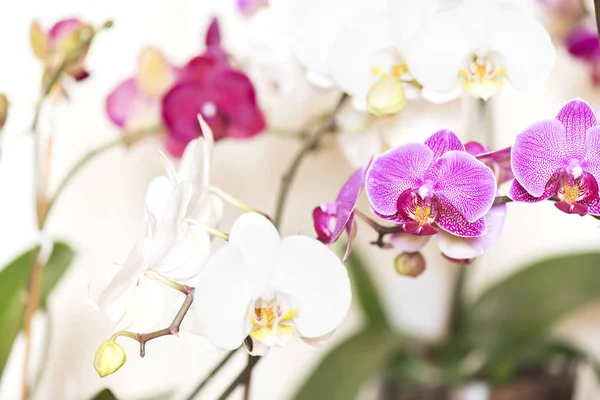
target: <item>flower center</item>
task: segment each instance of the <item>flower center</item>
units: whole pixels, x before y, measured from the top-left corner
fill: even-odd
[[[252,327],[250,334],[252,338],[261,342],[268,346],[284,346],[289,340],[294,331],[293,319],[297,314],[297,310],[290,308],[281,296],[275,296],[272,300],[265,300],[261,298],[254,301],[250,306],[249,313],[249,317]]]
[[[474,96],[486,100],[503,86],[506,72],[504,67],[500,66],[499,58],[492,53],[485,55],[476,54],[472,56],[460,72],[463,87]]]
[[[433,194],[428,191],[425,197],[421,195],[424,190],[427,186],[423,185],[417,191],[407,190],[401,194],[398,200],[398,213],[403,216],[411,219],[412,221],[403,223],[403,227],[406,232],[416,235],[433,235],[437,233],[437,229],[433,227],[438,215],[438,209]]]
[[[376,51],[371,55],[370,64],[370,73],[378,78],[383,78],[392,77],[399,78],[408,71],[408,67],[405,61],[401,58],[399,53],[394,49],[383,49]]]
[[[579,186],[576,185],[572,186],[567,183],[563,186],[562,191],[558,192],[563,194],[562,195],[562,200],[570,204],[578,200],[579,196]]]
[[[568,165],[566,168],[566,172],[571,175],[572,175],[574,179],[578,179],[582,174],[583,170],[578,159],[570,159]]]
[[[429,222],[429,218],[431,213],[431,206],[427,206],[423,207],[421,206],[417,206],[414,215],[414,220],[418,222],[421,226]]]

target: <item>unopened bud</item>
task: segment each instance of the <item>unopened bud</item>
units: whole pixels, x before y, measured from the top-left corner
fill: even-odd
[[[405,276],[416,277],[423,273],[426,267],[426,262],[423,256],[420,252],[415,252],[411,253],[405,252],[398,255],[394,260],[395,268],[398,274]]]
[[[9,105],[7,97],[2,93],[0,93],[0,132],[4,126],[5,125],[8,113],[8,109]]]
[[[96,353],[94,361],[94,366],[100,377],[104,377],[113,374],[125,364],[126,360],[126,354],[124,350],[120,345],[113,341],[106,341],[101,344]]]
[[[392,76],[388,76],[382,78],[372,86],[367,95],[367,103],[368,111],[372,114],[378,116],[390,115],[395,114],[403,110],[406,104],[406,100],[404,90],[402,83],[398,78]]]

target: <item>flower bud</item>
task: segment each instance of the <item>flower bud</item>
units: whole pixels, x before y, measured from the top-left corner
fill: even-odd
[[[398,274],[405,276],[416,277],[423,273],[426,267],[426,263],[423,255],[419,252],[403,252],[398,255],[394,260],[395,268]]]
[[[4,126],[5,125],[8,113],[8,109],[9,105],[7,97],[2,93],[0,93],[0,132]]]
[[[94,361],[94,366],[101,378],[114,373],[126,363],[126,354],[124,350],[120,345],[113,341],[106,341],[101,344],[96,353]]]
[[[406,104],[406,100],[404,90],[402,83],[397,77],[387,76],[381,79],[371,87],[367,95],[367,103],[368,111],[372,114],[378,116],[390,115],[395,114],[403,110]]]

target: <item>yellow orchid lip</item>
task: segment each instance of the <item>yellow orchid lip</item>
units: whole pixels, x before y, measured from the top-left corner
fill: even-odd
[[[506,69],[498,65],[499,63],[494,55],[483,56],[479,55],[474,55],[463,69],[460,70],[460,76],[462,80],[462,84],[463,88],[474,96],[486,100],[501,89],[505,82]]]
[[[269,346],[286,343],[294,332],[293,319],[298,313],[298,309],[289,309],[284,312],[279,304],[272,304],[272,302],[265,304],[261,301],[257,301],[260,305],[254,307],[250,314],[250,321],[252,325],[252,329],[250,335],[253,339],[257,340]]]

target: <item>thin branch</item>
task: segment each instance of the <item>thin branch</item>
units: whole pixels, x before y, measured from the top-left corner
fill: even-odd
[[[291,185],[300,166],[306,155],[316,149],[321,140],[327,133],[335,130],[336,126],[335,118],[347,97],[344,93],[339,100],[335,108],[325,122],[318,127],[313,135],[303,145],[292,161],[289,167],[282,177],[281,184],[277,197],[276,204],[276,208],[274,216],[274,225],[278,227],[281,223],[282,218]]]
[[[224,358],[217,364],[199,384],[194,390],[193,392],[188,395],[185,400],[193,400],[197,395],[208,383],[226,364],[232,357],[236,352],[238,350],[233,350],[228,352]]]
[[[250,357],[247,365],[235,379],[226,389],[217,400],[223,400],[227,399],[236,388],[240,384],[248,380],[254,367],[255,367],[262,358],[263,357]]]
[[[493,206],[501,204],[504,204],[509,203],[514,201],[507,196],[499,196],[494,199]]]
[[[385,226],[381,225],[357,209],[355,209],[354,213],[371,227],[378,235],[377,239],[371,242],[371,244],[376,245],[381,248],[390,248],[393,246],[391,244],[384,241],[386,235],[397,233],[404,232],[404,229],[400,226]]]

